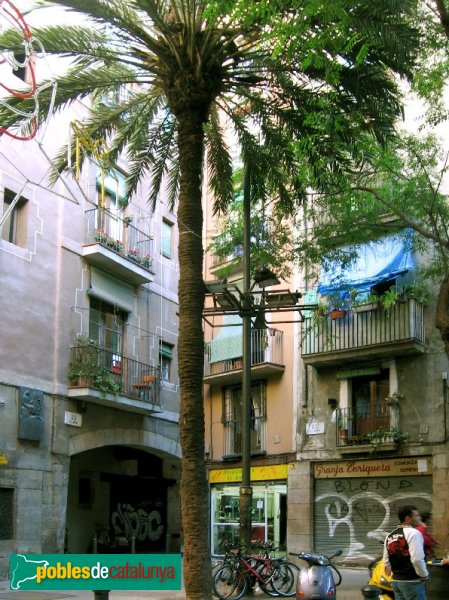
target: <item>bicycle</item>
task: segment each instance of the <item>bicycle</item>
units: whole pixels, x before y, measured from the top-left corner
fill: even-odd
[[[273,557],[272,553],[278,549],[272,542],[268,541],[257,546],[263,550],[263,556],[266,558],[270,558],[277,567],[273,575],[271,586],[273,589],[273,596],[276,595],[286,597],[291,597],[295,596],[296,590],[296,583],[300,570],[296,564],[290,562],[284,557]]]
[[[293,569],[288,565],[285,559],[272,557],[271,553],[274,548],[271,544],[263,548],[265,553],[261,556],[249,555],[243,555],[241,546],[236,547],[227,552],[223,566],[216,571],[213,580],[213,586],[214,594],[223,600],[230,598],[237,600],[242,597],[245,593],[257,583],[264,592],[271,596],[281,596],[294,595],[294,589],[295,577]]]

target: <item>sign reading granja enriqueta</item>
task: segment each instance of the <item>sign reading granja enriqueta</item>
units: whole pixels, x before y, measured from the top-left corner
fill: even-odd
[[[394,459],[360,460],[316,463],[314,467],[314,474],[316,479],[328,478],[371,477],[388,477],[401,476],[428,475],[432,474],[432,462],[431,457],[406,457]]]

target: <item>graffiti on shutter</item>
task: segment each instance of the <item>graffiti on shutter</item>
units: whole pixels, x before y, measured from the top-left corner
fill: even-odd
[[[397,525],[397,511],[400,506],[407,504],[415,504],[421,512],[431,510],[432,500],[432,477],[428,475],[418,475],[410,477],[396,477],[343,478],[315,479],[314,504],[314,521],[315,551],[329,554],[340,548],[343,550],[343,556],[347,562],[362,563],[372,560],[381,554],[383,541],[387,533]]]

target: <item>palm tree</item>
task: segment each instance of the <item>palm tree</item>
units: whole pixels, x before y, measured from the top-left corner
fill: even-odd
[[[39,94],[39,118],[42,122],[50,106],[53,112],[78,98],[94,97],[91,114],[84,125],[93,139],[110,139],[112,161],[125,151],[130,159],[128,191],[131,195],[141,178],[151,176],[153,184],[148,199],[153,206],[164,178],[172,201],[177,197],[177,217],[179,229],[179,375],[181,392],[180,435],[182,450],[181,508],[184,533],[184,570],[187,598],[211,598],[208,532],[208,490],[204,452],[202,308],[204,303],[201,187],[207,159],[209,181],[214,194],[216,211],[224,210],[232,196],[232,163],[225,141],[225,127],[233,127],[250,173],[253,197],[276,196],[282,210],[293,210],[295,201],[300,202],[308,185],[324,186],[328,171],[343,170],[357,159],[357,137],[367,131],[380,142],[392,134],[394,121],[400,110],[400,96],[391,72],[407,75],[415,36],[408,19],[414,8],[415,0],[376,0],[375,4],[360,0],[261,0],[252,3],[242,0],[60,0],[53,3],[81,13],[90,21],[85,25],[46,26],[33,31],[48,53],[73,58],[72,68],[58,78],[56,95],[52,103],[50,88],[44,86]],[[30,125],[1,105],[0,125],[10,131],[26,131]],[[5,31],[0,37],[0,47],[23,54],[23,41],[15,31]],[[100,98],[125,86],[132,88],[125,102],[106,106]],[[31,99],[12,97],[10,104],[26,112]],[[57,167],[63,170],[67,150],[62,148]]]

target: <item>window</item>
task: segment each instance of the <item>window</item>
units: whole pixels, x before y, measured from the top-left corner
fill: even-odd
[[[100,172],[97,176],[97,201],[99,209],[106,209],[98,211],[98,217],[97,228],[100,229],[115,241],[121,242],[123,238],[123,231],[120,211],[124,204],[126,199],[125,188],[125,175],[116,169],[113,169],[102,176]]]
[[[173,224],[169,222],[164,219],[162,222],[161,243],[161,254],[167,258],[171,258],[172,254],[172,238]]]
[[[27,233],[26,229],[27,221],[27,200],[21,197],[17,198],[15,193],[8,189],[5,188],[3,198],[3,215],[8,214],[6,219],[3,224],[1,235],[2,239],[13,244],[24,247],[26,246],[26,237]]]
[[[169,382],[171,378],[171,370],[173,351],[173,345],[162,341],[160,341],[159,352],[160,364],[161,376],[161,380],[165,382]]]
[[[224,455],[242,454],[242,386],[232,386],[224,389],[223,423],[225,428],[225,444]],[[251,387],[251,453],[265,452],[265,432],[266,410],[266,386],[265,382],[256,382]]]
[[[104,350],[102,361],[102,365],[116,373],[120,373],[122,366],[123,341],[125,313],[119,309],[100,300],[92,298],[90,303],[89,324],[89,338],[96,341],[100,348]]]

